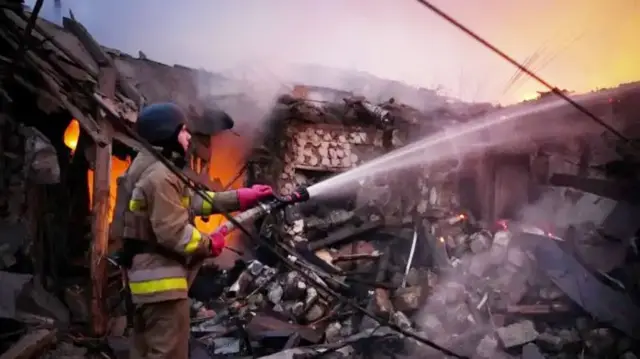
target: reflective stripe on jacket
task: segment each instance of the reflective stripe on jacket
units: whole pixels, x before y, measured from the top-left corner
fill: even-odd
[[[209,253],[207,236],[200,232],[189,220],[190,211],[195,215],[209,215],[214,213],[212,205],[198,196],[192,196],[187,187],[164,165],[149,154],[141,153],[133,161],[127,173],[128,180],[134,183],[124,216],[124,238],[131,238],[147,241],[151,241],[184,257],[187,264],[192,258],[204,258]],[[163,256],[158,253],[142,253],[135,256],[128,274],[133,303],[150,303],[176,299],[187,298],[188,288],[189,268],[176,260]],[[214,200],[214,205],[225,211],[236,211],[239,206],[235,191],[208,193]]]

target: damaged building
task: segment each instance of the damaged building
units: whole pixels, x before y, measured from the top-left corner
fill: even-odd
[[[443,100],[438,107],[422,113],[390,97],[380,104],[350,92],[295,84],[278,98],[261,132],[254,136],[215,135],[209,163],[194,163],[193,178],[211,189],[260,183],[270,184],[284,197],[302,188],[317,188],[325,180],[379,158],[412,147],[420,139],[457,126],[467,129],[496,114],[526,119],[502,128],[471,131],[489,145],[517,133],[529,134],[497,145],[473,147],[449,137],[413,156],[412,165],[401,166],[402,156],[387,171],[377,170],[302,202],[268,214],[248,226],[251,235],[236,235],[244,255],[233,254],[227,264],[207,267],[194,299],[217,312],[215,316],[192,318],[192,358],[241,357],[299,358],[403,356],[407,357],[542,358],[636,358],[640,321],[636,227],[635,142],[617,139],[581,114],[549,97],[505,108]],[[201,97],[226,79],[202,71],[157,63],[140,53],[138,58],[99,46],[73,17],[65,18],[61,27],[10,8],[2,10],[0,30],[2,108],[0,120],[1,209],[0,282],[8,293],[1,307],[0,358],[127,357],[127,325],[120,269],[106,257],[115,244],[106,241],[117,176],[125,170],[133,154],[142,148],[128,130],[142,104],[170,100],[195,113],[203,113],[211,103],[225,109],[235,118],[258,118],[261,111],[244,95]],[[637,83],[576,97],[585,107],[631,139],[636,138]],[[533,131],[530,124],[554,118],[555,138]],[[199,228],[211,231],[222,222],[223,217],[198,220]],[[220,129],[201,130],[191,126],[206,141]],[[241,135],[250,130],[236,127]]]

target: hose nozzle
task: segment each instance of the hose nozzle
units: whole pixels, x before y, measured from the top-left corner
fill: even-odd
[[[310,199],[310,197],[309,193],[307,189],[303,187],[301,187],[289,195],[280,197],[277,198],[278,201],[285,205],[289,205],[297,203],[306,201]]]

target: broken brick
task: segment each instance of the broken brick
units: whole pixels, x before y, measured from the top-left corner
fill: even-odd
[[[533,322],[528,320],[517,322],[508,326],[496,329],[496,332],[503,346],[508,349],[513,347],[520,346],[535,340],[539,335],[534,326]]]
[[[400,288],[396,290],[393,301],[393,304],[396,310],[405,311],[411,311],[419,309],[423,294],[422,286],[414,286],[412,287]]]

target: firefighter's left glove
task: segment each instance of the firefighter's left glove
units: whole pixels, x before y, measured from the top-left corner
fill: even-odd
[[[241,188],[237,190],[237,195],[239,203],[240,210],[245,210],[250,208],[256,205],[260,200],[268,198],[273,195],[273,190],[271,186],[263,185],[255,185],[250,188]]]
[[[225,246],[225,238],[228,233],[226,226],[222,226],[214,232],[210,234],[209,238],[210,242],[210,256],[215,257],[219,256],[222,252]]]

